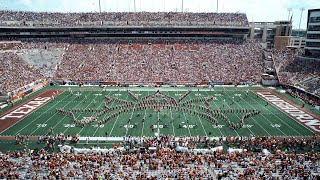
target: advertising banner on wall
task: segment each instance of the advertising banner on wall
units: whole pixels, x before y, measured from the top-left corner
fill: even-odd
[[[224,82],[209,82],[209,85],[224,85]]]

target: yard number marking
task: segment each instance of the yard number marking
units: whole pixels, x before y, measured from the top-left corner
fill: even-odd
[[[43,128],[47,126],[47,124],[36,124],[37,128]]]

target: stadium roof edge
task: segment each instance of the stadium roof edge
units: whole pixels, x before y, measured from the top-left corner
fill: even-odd
[[[319,11],[320,9],[320,8],[316,8],[318,9],[308,9],[308,11]]]

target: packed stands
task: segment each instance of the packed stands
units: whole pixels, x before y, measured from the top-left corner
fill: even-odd
[[[2,52],[4,53],[0,53],[0,92],[7,92],[15,90],[23,86],[40,79],[44,77],[43,76],[38,69],[36,69],[31,66],[21,59],[17,54],[9,52]]]
[[[223,138],[158,136],[154,137],[125,137],[105,152],[100,152],[98,136],[96,143],[97,147],[91,146],[88,153],[75,153],[75,147],[80,140],[80,135],[54,135],[52,126],[47,135],[38,137],[37,143],[45,148],[31,150],[27,148],[29,139],[37,136],[27,137],[16,135],[16,143],[21,147],[21,151],[0,153],[0,179],[64,179],[68,178],[81,179],[234,179],[319,179],[320,165],[319,156],[320,142],[318,137],[252,137],[227,137]],[[197,82],[224,82],[229,84],[250,82],[256,85],[263,70],[263,49],[258,42],[236,39],[218,39],[212,40],[151,40],[147,41],[137,40],[74,40],[69,39],[57,40],[30,40],[11,43],[0,43],[0,92],[8,92],[41,78],[48,78],[81,81],[105,81],[141,84],[157,82],[186,84]],[[246,15],[241,13],[182,13],[178,12],[160,13],[143,12],[135,13],[44,13],[13,11],[0,11],[0,26],[29,27],[61,27],[146,26],[150,27],[161,26],[201,26],[212,27],[222,26],[249,27]],[[315,61],[298,60],[294,51],[288,50],[284,52],[273,50],[273,58],[280,82],[284,84],[293,85],[300,83],[307,91],[319,93],[320,64]],[[289,89],[286,93],[299,98],[304,98],[303,94]],[[71,145],[67,153],[64,144]],[[228,147],[231,149],[214,149],[216,147]],[[59,146],[62,152],[56,152]]]
[[[320,78],[319,76],[316,76],[308,78],[301,82],[301,86],[305,88],[307,92],[312,92],[317,95],[320,96]]]
[[[287,87],[286,93],[292,96],[293,97],[294,97],[303,101],[306,103],[307,103],[313,106],[318,106],[320,105],[320,101],[319,98],[316,97],[309,94],[304,91],[294,88]]]
[[[44,27],[52,27],[81,26],[85,27],[92,26],[235,26],[248,27],[249,25],[246,14],[242,13],[210,13],[164,12],[114,12],[92,13],[54,13],[42,12],[38,13],[36,12],[14,11],[0,11],[0,19],[2,20],[0,26],[21,26]]]
[[[31,76],[30,80],[37,79],[31,77],[52,77],[54,73],[56,78],[81,81],[102,81],[136,83],[150,83],[154,82],[175,83],[190,83],[204,81],[214,81],[234,83],[235,82],[250,82],[257,83],[257,79],[262,71],[262,48],[258,43],[253,41],[231,40],[224,40],[162,41],[140,41],[136,42],[103,40],[92,40],[70,41],[66,40],[65,42],[53,42],[31,41],[22,42],[22,46],[18,50],[7,52],[1,59],[8,61],[13,59],[22,63],[26,66],[28,65],[38,71]],[[6,83],[11,83],[11,88],[7,85],[2,85],[2,90],[11,91],[15,87],[19,87],[20,83],[6,81]],[[15,76],[17,72],[6,70],[6,76],[14,77],[18,80],[21,77],[21,82],[27,76]],[[31,70],[19,68],[21,72]]]
[[[22,46],[22,45],[21,41],[0,41],[0,49],[1,51],[10,50],[17,50],[21,48]]]
[[[57,78],[66,78],[74,80],[97,80],[127,82],[182,82],[216,81],[225,82],[255,82],[262,71],[262,48],[257,42],[237,40],[209,40],[207,41],[190,41],[186,42],[180,41],[170,41],[169,45],[164,42],[144,42],[130,43],[126,42],[114,43],[107,42],[101,43],[93,42],[79,43],[71,43],[66,51],[57,72]]]
[[[54,76],[58,62],[61,61],[64,50],[64,49],[55,48],[52,48],[48,49],[25,49],[17,53],[22,59],[35,68],[40,70],[41,74],[48,78],[51,77],[51,78]]]
[[[273,58],[278,76],[281,83],[288,85],[304,86],[305,90],[311,93],[314,93],[319,96],[319,87],[320,67],[320,63],[318,60],[306,59],[302,59],[297,56],[297,52],[293,50],[287,49],[289,50],[281,51],[273,50]]]
[[[23,151],[0,153],[0,179],[61,179],[70,178],[81,179],[85,178],[96,179],[127,179],[131,178],[140,179],[211,179],[215,178],[250,179],[277,178],[282,179],[307,178],[314,179],[319,178],[319,141],[316,137],[300,138],[252,137],[229,137],[212,140],[207,137],[182,137],[178,138],[169,136],[147,138],[137,137],[126,137],[120,144],[114,144],[111,151],[105,152],[75,153],[73,146],[68,153],[51,151],[71,140],[73,144],[79,141],[78,136],[65,136],[61,134],[38,138],[38,144],[45,144],[47,148],[27,152],[25,139],[19,135],[16,139],[17,144],[26,146]],[[0,91],[6,92],[14,90],[26,84],[45,77],[81,81],[106,81],[132,83],[162,82],[169,83],[189,83],[205,81],[211,81],[231,83],[248,82],[257,83],[263,69],[263,49],[258,42],[235,39],[214,40],[121,41],[111,40],[65,40],[47,41],[31,40],[0,45]],[[148,26],[249,26],[245,14],[218,13],[135,13],[134,17],[131,13],[44,13],[0,11],[0,17],[4,20],[1,25],[8,26]],[[280,80],[283,84],[293,85],[299,82],[308,91],[318,93],[319,87],[319,62],[305,61],[295,58],[295,52],[287,50],[287,52],[273,51],[273,57]],[[205,150],[216,146],[233,147],[228,150]],[[292,95],[297,95],[295,91],[286,91]],[[139,147],[144,147],[145,151],[140,151]],[[297,96],[302,99],[302,94]]]
[[[319,178],[319,153],[309,149],[319,149],[319,142],[316,137],[300,139],[295,138],[279,139],[272,137],[228,137],[224,140],[220,139],[211,140],[206,137],[182,137],[178,139],[172,136],[163,136],[161,137],[148,138],[132,137],[126,138],[122,143],[114,144],[114,149],[107,152],[101,152],[75,153],[72,147],[69,153],[63,152],[55,153],[50,150],[34,150],[29,153],[24,151],[0,153],[0,178],[25,179],[38,178],[42,179],[53,178],[59,179],[72,178],[80,179],[84,178],[99,179],[126,179],[130,178],[141,179],[163,179],[167,178],[182,179],[211,179],[215,178],[248,179],[278,178],[282,179],[309,178]],[[211,151],[205,151],[205,149],[194,151],[191,149],[197,149],[197,146],[219,146],[223,144],[233,148],[226,151],[219,150]],[[61,144],[60,140],[56,140],[52,136],[45,140],[39,140],[39,143],[46,143]],[[145,147],[145,150],[134,150],[134,147],[141,147]],[[132,147],[125,150],[119,150],[120,147]],[[186,147],[189,149],[180,150]]]
[[[0,78],[4,78],[0,82],[0,92],[9,92],[13,91],[40,78],[50,78],[55,74],[57,62],[61,61],[62,55],[64,51],[64,47],[65,43],[57,43],[59,42],[52,43],[48,42],[20,41],[0,41],[0,59],[1,67],[0,73],[4,75],[0,77]]]

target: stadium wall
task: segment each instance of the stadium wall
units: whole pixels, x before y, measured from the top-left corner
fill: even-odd
[[[28,95],[41,89],[46,86],[48,84],[46,80],[40,80],[33,82],[22,87],[14,91],[10,92],[8,98],[12,98],[12,100],[16,101]]]
[[[267,86],[278,86],[279,82],[277,79],[272,79],[262,78],[262,85]]]
[[[249,27],[114,27],[100,28],[96,27],[86,28],[85,27],[59,28],[41,27],[43,28],[35,27],[28,27],[23,28],[19,27],[0,27],[0,38],[11,39],[18,38],[80,38],[101,37],[99,38],[107,37],[111,38],[119,37],[123,38],[127,37],[132,38],[143,38],[152,37],[161,38],[163,37],[172,38],[176,37],[181,38],[187,37],[216,38],[224,38],[229,37],[246,39],[249,33]]]
[[[233,85],[231,86],[238,85],[257,85],[250,82],[236,82],[238,83],[232,82],[212,81],[203,81],[189,82],[185,81],[175,82],[165,82],[161,81],[149,82],[143,82],[117,81],[72,81],[68,80],[56,79],[52,84],[71,86],[119,86],[123,87],[136,86],[142,85],[151,86],[168,85],[172,85],[176,86],[176,85],[189,87],[204,86],[220,86],[224,85],[228,86]]]

